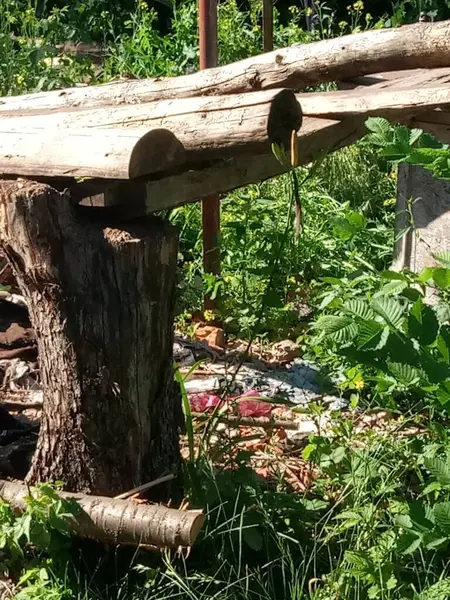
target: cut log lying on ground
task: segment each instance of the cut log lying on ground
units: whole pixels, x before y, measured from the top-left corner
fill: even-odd
[[[49,115],[0,119],[0,174],[96,177],[128,179],[170,169],[182,163],[231,157],[243,153],[255,154],[267,152],[272,141],[288,147],[292,130],[298,131],[302,122],[300,106],[291,90],[277,90],[252,96],[246,95],[208,99],[195,99],[86,111],[61,112]]]
[[[97,86],[40,93],[1,99],[0,111],[21,110],[43,111],[77,107],[81,108],[158,101],[164,99],[176,99],[204,95],[223,95],[252,92],[283,87],[298,89],[324,82],[336,81],[383,71],[394,71],[404,69],[446,67],[450,66],[450,20],[438,23],[422,23],[390,29],[375,30],[313,43],[293,46],[253,57],[228,65],[203,71],[187,76],[118,82]]]
[[[63,499],[75,499],[82,509],[81,513],[68,521],[71,531],[77,535],[108,543],[121,544],[128,544],[176,549],[180,547],[188,547],[192,545],[200,532],[205,518],[201,511],[183,511],[169,508],[159,505],[136,504],[130,501],[97,496],[90,496],[78,493],[58,492]],[[29,487],[20,483],[0,480],[0,497],[7,502],[18,512],[23,512],[26,507],[25,499],[29,494]]]

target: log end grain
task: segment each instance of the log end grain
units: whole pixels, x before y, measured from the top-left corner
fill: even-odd
[[[277,94],[273,98],[270,109],[267,125],[267,134],[270,142],[275,143],[285,148],[289,147],[292,131],[298,131],[302,124],[302,112],[301,107],[294,94],[291,90],[283,89]]]

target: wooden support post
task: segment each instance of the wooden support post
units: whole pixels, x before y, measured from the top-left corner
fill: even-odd
[[[29,181],[0,181],[0,220],[1,244],[12,265],[28,305],[38,341],[40,367],[44,394],[43,414],[38,446],[26,481],[63,480],[68,490],[108,496],[116,495],[169,472],[178,475],[180,463],[178,436],[182,421],[180,393],[174,382],[172,363],[174,293],[177,255],[177,230],[156,217],[141,218],[138,222],[107,222],[101,216],[92,221],[75,207],[67,194],[58,192],[47,185]],[[162,497],[177,496],[178,489],[171,482],[161,491]]]
[[[263,0],[263,46],[264,52],[269,52],[273,50],[273,5],[272,0]]]
[[[203,257],[203,264],[204,272],[216,275],[220,275],[220,198],[217,193],[204,198],[202,202]],[[217,0],[199,0],[199,31],[200,71],[218,66],[217,15]],[[214,310],[217,304],[206,294],[203,302],[205,310]]]

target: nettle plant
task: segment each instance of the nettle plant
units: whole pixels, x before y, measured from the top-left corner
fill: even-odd
[[[379,275],[375,272],[360,274],[345,281],[335,280],[325,282],[333,286],[324,296],[320,309],[326,311],[315,324],[316,337],[313,344],[315,354],[326,360],[340,377],[342,390],[366,391],[366,397],[396,407],[402,400],[417,408],[424,405],[450,407],[450,305],[450,251],[434,255],[440,265],[425,269],[420,273],[385,271]],[[436,177],[450,178],[450,148],[421,130],[392,125],[383,118],[367,119],[366,125],[370,132],[363,142],[377,148],[381,160],[387,169],[401,162],[419,165],[432,171]],[[439,300],[432,304],[426,302],[426,297],[438,293]],[[407,229],[415,229],[412,219]]]
[[[387,271],[382,273],[377,285],[368,286],[365,278],[347,290],[343,296],[336,295],[328,304],[324,313],[314,325],[316,336],[314,343],[316,352],[333,364],[335,372],[340,372],[342,390],[353,390],[357,392],[369,389],[368,396],[377,401],[383,400],[393,408],[406,399],[409,406],[430,404],[445,407],[450,406],[450,306],[448,302],[448,294],[450,287],[450,252],[434,256],[443,265],[427,268],[417,275],[406,271],[400,272]],[[437,292],[441,295],[439,301],[432,306],[426,302],[426,295]]]

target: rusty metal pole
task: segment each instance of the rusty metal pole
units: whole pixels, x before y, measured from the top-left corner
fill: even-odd
[[[263,46],[264,52],[269,52],[273,50],[273,5],[272,0],[263,0]]]
[[[204,272],[216,275],[220,275],[220,200],[218,195],[213,195],[203,199],[202,204],[203,253],[203,262]],[[199,40],[200,70],[211,68],[217,66],[218,58],[217,27],[217,0],[199,0],[198,6]],[[215,303],[207,294],[204,299],[204,309],[214,311]]]

